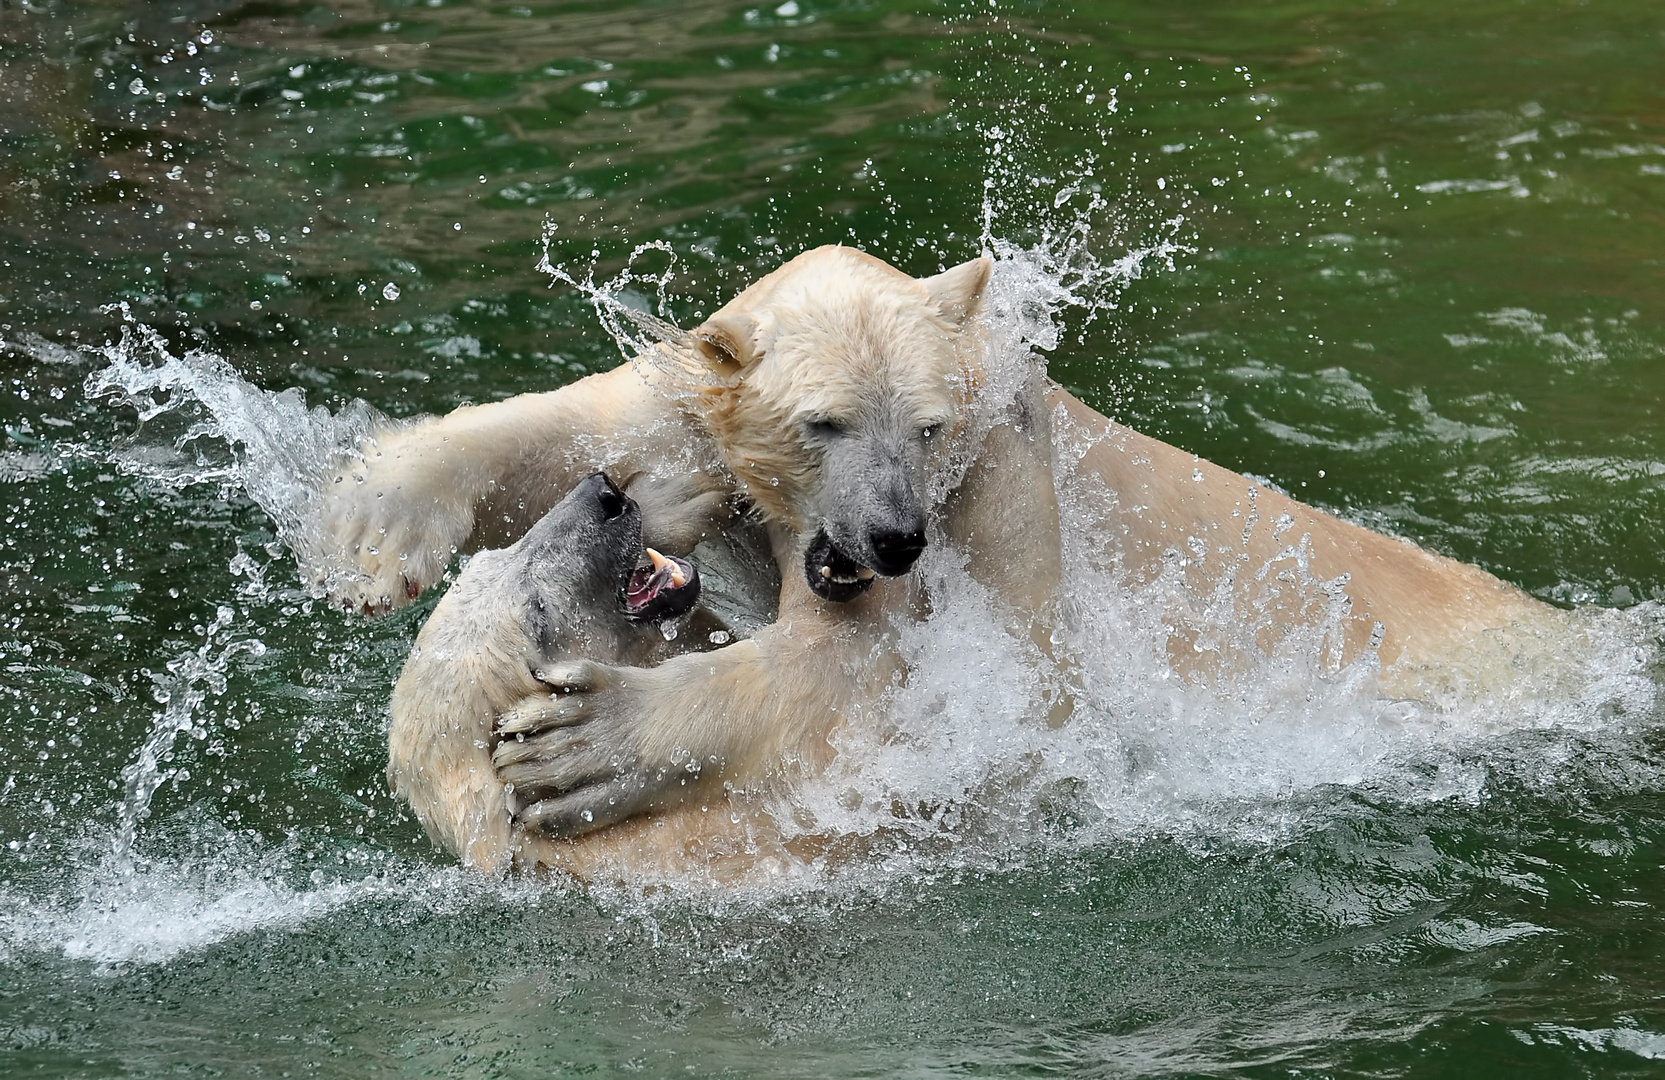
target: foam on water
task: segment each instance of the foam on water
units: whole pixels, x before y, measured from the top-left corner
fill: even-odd
[[[798,797],[821,829],[865,833],[900,829],[924,840],[958,830],[972,860],[1020,858],[1031,845],[1095,848],[1157,833],[1255,844],[1287,838],[1296,806],[1327,787],[1363,788],[1384,802],[1480,801],[1498,770],[1535,772],[1510,734],[1536,729],[1583,735],[1623,731],[1654,722],[1659,690],[1653,676],[1665,614],[1656,604],[1625,611],[1586,609],[1568,620],[1577,665],[1538,682],[1478,686],[1436,702],[1394,700],[1379,693],[1373,655],[1331,671],[1321,631],[1298,636],[1229,681],[1207,684],[1182,679],[1170,666],[1165,611],[1177,585],[1163,580],[1130,595],[1080,598],[1058,636],[1080,665],[1062,673],[1031,643],[1011,637],[994,605],[949,557],[936,556],[923,569],[933,580],[933,616],[901,635],[909,679],[887,702],[895,733],[883,741],[861,731],[845,739],[835,768]],[[1061,682],[1071,690],[1076,711],[1062,728],[1046,723],[1047,705]],[[1242,655],[1253,655],[1254,641],[1238,640]]]
[[[160,963],[247,932],[294,929],[354,906],[391,900],[431,911],[453,909],[485,893],[514,896],[527,890],[524,884],[490,882],[460,869],[416,866],[363,847],[328,843],[320,853],[316,838],[296,834],[276,845],[261,844],[216,822],[193,815],[174,823],[142,852],[121,858],[111,857],[108,838],[89,828],[77,846],[81,855],[71,876],[40,893],[0,893],[0,957],[19,951],[42,951],[89,963],[106,972],[134,963]]]

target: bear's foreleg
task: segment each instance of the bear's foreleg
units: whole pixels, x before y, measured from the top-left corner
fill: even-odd
[[[647,811],[664,810],[727,785],[743,789],[788,771],[819,771],[833,755],[827,736],[840,724],[862,688],[885,677],[866,662],[871,649],[850,635],[807,635],[800,621],[796,635],[771,626],[754,638],[712,652],[681,655],[649,669],[575,661],[538,673],[551,692],[526,699],[502,718],[494,760],[501,780],[511,785],[518,822],[547,835],[575,836]]]
[[[709,519],[732,483],[707,458],[715,457],[671,396],[652,385],[651,374],[628,364],[557,390],[479,406],[464,406],[441,418],[379,433],[326,479],[320,525],[323,560],[313,569],[315,582],[343,606],[372,615],[405,605],[439,580],[455,553],[514,542],[582,478],[603,469],[629,490],[640,476],[674,475],[675,480],[659,499],[644,491],[644,525],[650,543],[655,542],[656,506],[675,507],[679,515],[666,526],[672,542],[691,532],[688,521]],[[703,493],[714,493],[695,513],[687,505]]]

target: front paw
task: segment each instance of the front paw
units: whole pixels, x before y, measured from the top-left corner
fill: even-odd
[[[652,673],[643,669],[607,666],[588,661],[578,661],[536,673],[552,692],[528,697],[500,717],[497,727],[501,740],[493,753],[499,779],[511,786],[516,822],[550,836],[576,836],[651,810],[673,806],[691,793],[699,777],[699,764],[685,754],[678,760],[652,761],[643,753],[641,735],[649,720]]]
[[[325,475],[321,514],[321,552],[312,573],[314,585],[346,609],[376,615],[408,604],[440,579],[455,553],[473,529],[471,493],[454,489],[448,470],[437,467],[410,432],[396,432],[364,445],[361,458],[342,461]]]

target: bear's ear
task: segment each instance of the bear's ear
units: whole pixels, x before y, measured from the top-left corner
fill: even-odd
[[[701,356],[720,372],[734,374],[750,366],[757,358],[756,334],[757,324],[754,318],[745,314],[720,311],[691,332]]]
[[[978,257],[934,276],[920,280],[927,290],[931,303],[945,320],[957,328],[962,326],[980,311],[984,294],[992,271],[992,261],[986,257]]]

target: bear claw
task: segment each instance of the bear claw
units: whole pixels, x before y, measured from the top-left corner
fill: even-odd
[[[617,823],[645,808],[636,806],[633,802],[615,797],[603,799],[598,793],[583,796],[571,795],[529,803],[515,815],[516,822],[525,828],[552,837],[573,837]]]

